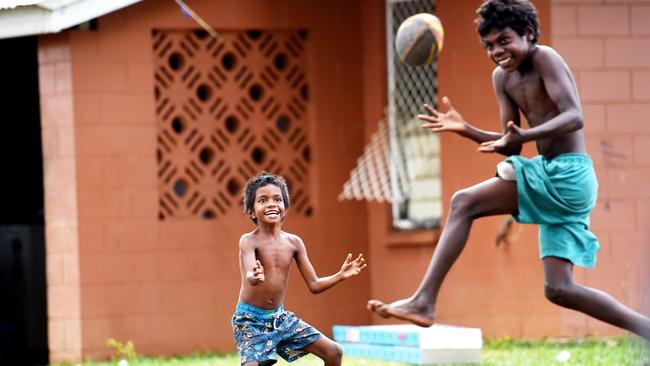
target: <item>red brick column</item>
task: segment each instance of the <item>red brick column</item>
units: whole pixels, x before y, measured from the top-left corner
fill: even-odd
[[[75,138],[70,55],[67,33],[50,36],[39,37],[39,76],[44,174],[44,191],[47,281],[48,325],[48,335],[51,361],[81,359],[81,319],[78,240],[78,215],[76,177]]]

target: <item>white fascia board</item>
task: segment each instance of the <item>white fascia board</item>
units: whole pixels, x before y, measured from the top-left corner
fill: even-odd
[[[19,7],[12,9],[0,10],[0,39],[24,36],[58,32],[139,2],[143,0],[53,0],[30,6]],[[45,7],[52,7],[51,11]]]
[[[28,6],[36,4],[44,0],[0,0],[0,9],[11,9],[22,6]]]
[[[0,11],[0,39],[17,37],[44,33],[48,33],[48,20],[50,15],[50,11],[33,6],[28,7],[20,7],[13,9]]]
[[[69,5],[76,2],[78,2],[81,0],[41,0],[37,5],[40,7],[50,10],[56,10]]]

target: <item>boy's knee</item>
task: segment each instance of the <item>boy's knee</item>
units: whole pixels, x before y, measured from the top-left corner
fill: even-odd
[[[468,190],[464,189],[455,192],[452,196],[451,201],[451,209],[456,211],[461,210],[466,210],[470,205],[472,198],[471,194]]]
[[[451,207],[451,212],[457,215],[468,216],[473,216],[480,205],[477,205],[477,198],[472,190],[468,189],[464,189],[457,191],[452,195],[450,207]]]
[[[339,344],[332,342],[332,345],[328,348],[326,352],[326,356],[328,360],[340,362],[342,358],[343,353],[343,349],[342,348]]]
[[[558,305],[563,306],[567,306],[572,296],[571,284],[557,284],[545,283],[544,292],[545,290],[545,297],[551,302]]]

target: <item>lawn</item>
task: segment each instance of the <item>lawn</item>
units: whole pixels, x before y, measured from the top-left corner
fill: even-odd
[[[648,344],[635,338],[617,338],[615,339],[598,339],[563,341],[540,340],[534,341],[494,340],[487,340],[481,352],[483,366],[626,366],[650,366],[650,358],[648,352]],[[199,355],[164,358],[147,358],[143,357],[132,359],[127,363],[123,361],[119,366],[178,366],[235,366],[239,364],[236,355],[223,355],[207,354]],[[405,366],[405,364],[349,357],[344,357],[343,366]],[[307,356],[291,364],[293,366],[321,366],[322,362],[314,356]],[[118,365],[118,361],[106,362],[98,362],[86,361],[81,366],[113,366]],[[290,365],[282,360],[275,365],[284,366]],[[67,364],[57,364],[63,366]]]

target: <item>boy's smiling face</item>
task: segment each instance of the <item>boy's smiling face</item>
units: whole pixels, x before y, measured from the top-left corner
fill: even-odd
[[[502,29],[495,29],[482,38],[483,45],[492,61],[506,71],[511,72],[515,71],[528,56],[532,44],[529,40],[531,34],[529,30],[525,34],[521,35],[509,27]]]
[[[273,184],[268,184],[257,189],[254,202],[253,211],[248,214],[253,218],[256,218],[258,225],[264,223],[281,223],[286,214],[285,204],[283,198],[281,188]]]

